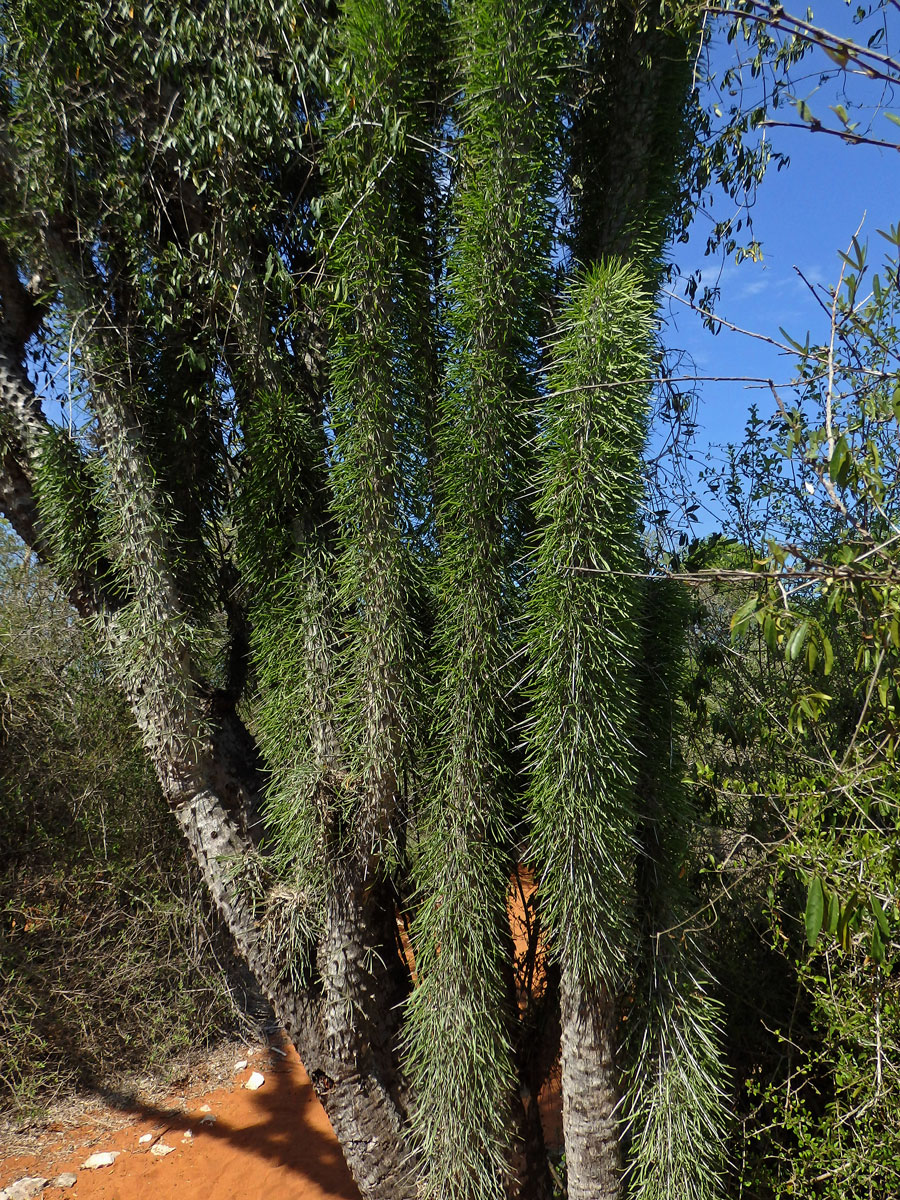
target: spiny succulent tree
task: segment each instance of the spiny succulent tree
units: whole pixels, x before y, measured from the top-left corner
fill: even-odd
[[[105,644],[171,808],[235,941],[298,1049],[366,1200],[548,1198],[560,1176],[544,1142],[536,1099],[561,1044],[567,1188],[572,1199],[719,1195],[724,1136],[717,1013],[697,942],[683,935],[692,817],[674,783],[671,753],[679,614],[641,583],[641,463],[654,358],[654,288],[661,247],[697,176],[687,106],[697,20],[688,8],[613,2],[590,9],[541,0],[346,0],[328,7],[283,0],[216,0],[189,5],[3,0],[0,157],[0,506],[22,538],[54,567]],[[540,1025],[526,1029],[507,912],[511,872],[529,867],[546,948]]]

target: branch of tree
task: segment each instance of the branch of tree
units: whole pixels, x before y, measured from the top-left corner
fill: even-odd
[[[891,56],[861,45],[784,11],[783,7],[758,0],[746,0],[753,12],[727,5],[709,5],[704,11],[714,15],[752,21],[784,33],[789,33],[799,41],[817,47],[846,60],[840,64],[846,70],[846,63],[857,63],[869,78],[877,79],[896,85],[900,71],[900,62]]]
[[[0,294],[3,304],[3,329],[18,349],[23,351],[28,341],[38,330],[47,312],[46,305],[38,301],[32,289],[22,284],[8,245],[4,239],[0,238]]]
[[[857,145],[868,145],[893,150],[900,151],[900,143],[888,141],[825,126],[817,120],[810,122],[794,122],[765,119],[760,123],[761,127],[772,128],[784,128],[802,130],[812,133],[822,133],[839,138],[848,144]]]

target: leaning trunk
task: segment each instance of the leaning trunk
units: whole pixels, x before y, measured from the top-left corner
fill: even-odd
[[[258,848],[261,781],[254,743],[224,695],[204,696],[194,680],[189,649],[177,636],[181,603],[168,564],[158,498],[143,461],[136,421],[108,421],[107,449],[112,479],[132,524],[122,529],[122,544],[139,532],[143,554],[131,559],[130,596],[126,607],[119,591],[112,601],[86,570],[74,578],[81,611],[93,613],[109,647],[161,785],[213,899],[242,955],[296,1048],[327,1113],[364,1200],[413,1200],[417,1192],[409,1174],[410,1150],[402,1132],[403,1113],[372,1063],[372,1030],[358,1031],[366,1013],[393,1012],[398,998],[389,970],[384,969],[363,997],[352,992],[336,1012],[338,979],[301,987],[293,983],[290,965],[259,919],[260,892],[254,864],[266,869]],[[6,491],[17,501],[3,506],[27,543],[45,550],[35,499],[35,475],[50,465],[44,450],[53,447],[53,435],[15,350],[0,329],[0,397],[6,417],[7,456],[16,472],[4,472]],[[335,963],[337,947],[346,962],[389,961],[391,946],[372,946],[362,924],[333,919],[322,938],[327,961]],[[135,615],[142,619],[142,669],[128,668]]]

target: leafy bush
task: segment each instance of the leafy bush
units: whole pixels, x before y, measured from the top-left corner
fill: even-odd
[[[108,1086],[127,1069],[161,1069],[173,1054],[234,1030],[240,1019],[241,977],[194,869],[189,867],[126,706],[111,683],[89,627],[80,620],[52,580],[8,531],[0,529],[0,1097],[22,1111],[53,1092],[76,1085]]]

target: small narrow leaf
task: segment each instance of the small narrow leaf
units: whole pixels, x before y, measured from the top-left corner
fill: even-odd
[[[824,922],[824,927],[827,933],[834,934],[837,928],[840,912],[840,905],[836,892],[830,891],[827,898]]]
[[[807,333],[806,342],[802,344],[796,341],[783,327],[779,326],[779,331],[785,339],[788,344],[799,353],[803,355],[808,355],[810,347],[809,340],[809,333]]]
[[[787,658],[791,661],[796,660],[800,653],[807,638],[809,627],[809,620],[803,620],[796,628],[793,632],[787,644]]]
[[[852,942],[852,930],[859,901],[858,895],[851,895],[850,899],[846,902],[839,916],[837,928],[837,936],[842,949],[849,952]]]
[[[871,940],[870,955],[874,962],[880,965],[884,961],[885,953],[885,947],[883,938],[878,925],[873,926]]]
[[[814,947],[817,941],[822,926],[824,913],[824,895],[821,881],[818,876],[814,876],[810,882],[808,889],[807,901],[805,915],[805,924],[807,941],[810,947]]]
[[[732,634],[736,635],[743,631],[747,624],[752,614],[756,611],[758,604],[758,596],[753,596],[738,608],[732,616],[730,623]]]
[[[768,612],[764,617],[762,622],[763,636],[767,646],[772,650],[776,649],[777,643],[777,626],[775,621]]]
[[[829,462],[829,475],[832,482],[837,482],[848,456],[849,450],[846,440],[843,436],[836,441],[831,454]]]
[[[834,661],[834,653],[832,645],[830,641],[827,637],[823,637],[823,642],[822,647],[824,659],[823,666],[823,672],[826,676],[830,675]]]
[[[876,896],[870,894],[870,906],[877,925],[883,937],[887,940],[890,936],[890,926],[887,917],[881,904]]]
[[[837,934],[841,948],[845,951],[849,951],[851,944],[851,933],[849,921],[845,910],[839,920]]]

